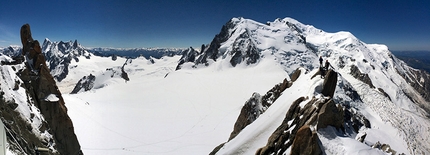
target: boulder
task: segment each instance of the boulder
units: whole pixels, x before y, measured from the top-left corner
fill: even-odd
[[[291,81],[294,82],[298,79],[301,73],[301,72],[300,68],[297,68],[295,72],[291,75]]]
[[[323,83],[323,87],[322,94],[325,96],[333,97],[336,88],[337,82],[337,76],[338,78],[337,72],[332,71],[334,70],[329,70],[326,75]]]
[[[319,139],[316,133],[317,132],[312,132],[309,125],[304,125],[298,130],[295,138],[292,145],[291,151],[291,155],[318,155],[322,154],[321,148],[319,145]]]
[[[318,118],[317,119],[318,123],[317,125],[317,129],[325,128],[329,125],[333,126],[339,129],[342,128],[343,128],[344,120],[344,112],[342,108],[343,107],[337,107],[334,101],[332,100],[330,100],[324,104],[320,110],[318,114]]]

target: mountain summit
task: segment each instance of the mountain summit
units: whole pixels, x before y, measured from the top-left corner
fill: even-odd
[[[410,67],[392,55],[387,46],[375,44],[367,44],[361,41],[349,32],[328,33],[309,25],[303,24],[291,18],[278,19],[264,24],[246,18],[233,18],[223,26],[220,32],[209,45],[203,46],[200,53],[194,52],[193,57],[187,56],[191,53],[184,53],[177,68],[206,66],[217,65],[221,67],[256,66],[262,61],[274,61],[289,74],[294,73],[296,69],[301,68],[300,82],[295,82],[291,85],[300,85],[300,89],[309,90],[304,92],[299,91],[286,93],[278,90],[279,95],[269,101],[271,92],[266,92],[270,95],[265,98],[258,94],[252,96],[243,108],[236,124],[242,122],[242,118],[249,119],[237,132],[236,127],[232,134],[237,135],[215,149],[212,154],[252,154],[256,152],[262,154],[283,154],[295,149],[292,142],[298,139],[287,135],[296,135],[306,124],[319,139],[315,144],[321,143],[317,149],[328,154],[348,154],[353,153],[349,147],[354,147],[355,143],[346,143],[342,140],[338,141],[332,139],[355,139],[357,135],[367,135],[368,139],[362,138],[364,144],[363,149],[377,148],[375,152],[381,151],[389,153],[385,147],[375,146],[379,143],[390,145],[397,153],[426,154],[430,153],[429,133],[430,121],[430,95],[429,74]],[[297,119],[305,122],[299,124],[291,123],[295,119],[285,117],[287,111],[294,111],[294,108],[304,109],[308,106],[317,106],[319,110],[329,100],[341,109],[341,115],[345,120],[341,122],[342,129],[333,130],[319,127],[322,121],[329,118],[319,118],[325,115],[320,113],[315,121]],[[335,94],[327,96],[320,88],[324,86],[322,80],[315,80],[315,74],[319,74],[319,56],[331,64],[331,67],[339,78],[335,79]],[[284,143],[289,145],[275,147],[270,142],[275,133],[282,138]],[[379,133],[387,129],[375,124],[382,124],[394,133],[384,135],[392,138],[377,139]],[[279,104],[287,104],[282,113],[271,111],[272,105],[280,109]],[[284,96],[295,99],[304,98],[299,101],[287,100],[277,101]],[[248,106],[249,101],[255,106],[263,109],[252,110]],[[261,118],[265,114],[281,118],[273,120],[269,118]],[[283,133],[275,129],[283,126],[287,127]],[[401,145],[393,144],[394,140],[402,140]],[[321,86],[304,84],[309,83],[322,83]],[[303,117],[303,110],[299,110],[297,116]],[[255,113],[257,111],[258,115],[241,115],[248,113]],[[364,125],[363,120],[370,120],[368,125]],[[270,104],[256,106],[265,102]],[[269,141],[264,148],[264,141]],[[354,124],[363,124],[354,127]],[[286,121],[281,121],[284,116]],[[371,117],[377,117],[378,121]],[[361,120],[355,122],[350,120]],[[326,134],[335,134],[330,136]]]

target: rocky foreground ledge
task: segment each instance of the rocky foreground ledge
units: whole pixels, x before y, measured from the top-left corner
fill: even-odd
[[[37,147],[50,153],[47,154],[78,155],[82,155],[81,147],[74,132],[73,124],[67,113],[67,109],[60,91],[46,64],[45,58],[41,51],[40,43],[36,40],[33,40],[29,24],[25,24],[21,28],[20,34],[23,47],[22,54],[10,60],[2,61],[0,70],[2,74],[1,90],[0,97],[1,120],[4,124],[7,131],[7,140],[9,144],[9,151],[19,154],[38,154]],[[6,88],[11,85],[13,88]]]

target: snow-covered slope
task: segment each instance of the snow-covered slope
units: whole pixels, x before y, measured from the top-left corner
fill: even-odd
[[[428,74],[414,74],[415,70],[409,67],[394,57],[385,45],[365,44],[348,32],[327,33],[312,26],[302,24],[292,18],[279,19],[263,24],[248,19],[234,18],[226,24],[230,27],[226,33],[229,38],[220,45],[217,61],[231,62],[236,48],[245,48],[253,45],[260,53],[261,59],[266,59],[262,53],[270,52],[289,74],[298,67],[303,67],[308,70],[313,70],[319,66],[317,57],[322,56],[329,61],[337,72],[344,78],[344,82],[351,83],[362,99],[362,103],[355,103],[354,108],[361,109],[365,105],[366,110],[359,110],[360,113],[371,113],[377,116],[368,116],[378,118],[396,130],[394,136],[398,135],[402,141],[404,153],[410,153],[419,154],[423,152],[429,152],[429,141],[428,98],[424,98],[428,92],[424,93],[419,92],[424,86],[425,79],[428,79]],[[343,104],[351,104],[350,101],[345,101],[345,94],[336,93],[334,99]],[[409,81],[416,81],[421,87],[412,87]],[[256,146],[244,149],[255,153]],[[314,90],[313,88],[305,86],[300,89]],[[241,44],[244,39],[244,33],[248,44]],[[247,146],[249,142],[242,142],[241,146]],[[290,101],[284,101],[278,104],[292,103]],[[253,137],[253,134],[249,134],[244,137]],[[262,137],[262,142],[269,137]],[[297,97],[304,94],[293,94]],[[366,78],[356,77],[357,74]],[[242,55],[249,54],[243,51]],[[375,124],[382,124],[377,122],[371,122]],[[225,147],[230,146],[228,142]],[[404,148],[410,149],[407,152]],[[303,95],[311,97],[313,95]],[[257,123],[257,127],[262,126]],[[380,128],[376,126],[371,128]]]
[[[273,85],[287,76],[280,66],[271,61],[261,62],[258,66],[250,67],[225,68],[221,69],[217,64],[201,69],[191,69],[185,68],[174,72],[179,56],[165,57],[161,59],[154,59],[154,64],[143,58],[134,59],[130,64],[125,67],[131,80],[126,83],[123,79],[117,78],[109,79],[108,86],[76,94],[63,95],[69,109],[69,113],[75,124],[75,130],[85,154],[207,154],[217,145],[227,139],[238,113],[243,103],[254,91],[263,92],[269,89]]]
[[[305,25],[291,18],[280,19],[264,24],[249,19],[232,18],[210,44],[203,46],[200,52],[186,52],[183,56],[163,57],[159,59],[147,59],[143,57],[132,59],[118,58],[115,62],[111,58],[93,57],[74,62],[69,66],[77,66],[59,85],[62,91],[69,92],[73,89],[75,83],[84,76],[95,75],[94,89],[64,96],[67,106],[84,153],[91,154],[207,154],[220,144],[226,142],[216,154],[253,154],[267,144],[269,138],[282,123],[293,102],[300,97],[308,98],[299,105],[302,107],[313,98],[322,99],[330,98],[321,94],[323,80],[319,76],[312,78],[319,68],[318,58],[321,56],[329,61],[338,75],[336,90],[332,98],[336,104],[363,117],[370,122],[370,126],[361,126],[357,131],[353,130],[348,132],[329,127],[316,130],[321,143],[322,151],[327,154],[384,154],[384,149],[376,144],[387,144],[398,153],[413,154],[430,154],[429,87],[429,75],[411,68],[393,56],[385,45],[366,44],[348,32],[327,33],[310,25]],[[289,77],[297,68],[302,68],[300,76],[269,108],[239,133],[234,139],[228,140],[243,105],[255,93],[264,94],[275,85]],[[131,80],[126,81],[118,74],[123,69]],[[367,135],[362,143],[355,139],[363,134]]]

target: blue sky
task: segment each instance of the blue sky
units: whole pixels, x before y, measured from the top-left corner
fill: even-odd
[[[148,47],[199,47],[203,44],[210,43],[214,36],[220,32],[222,26],[233,17],[243,17],[264,23],[268,21],[273,21],[277,18],[291,17],[305,24],[312,25],[327,32],[348,31],[352,33],[358,38],[367,43],[373,43],[386,44],[390,50],[430,50],[430,0],[416,0],[412,1],[400,0],[354,0],[350,1],[338,0],[313,0],[309,1],[293,0],[236,0],[232,1],[222,0],[213,1],[205,0],[69,0],[37,0],[0,0],[0,47],[11,45],[20,45],[19,30],[23,24],[29,23],[32,30],[33,38],[42,42],[45,37],[53,41],[62,41],[77,40],[85,47],[112,47],[125,48]]]

